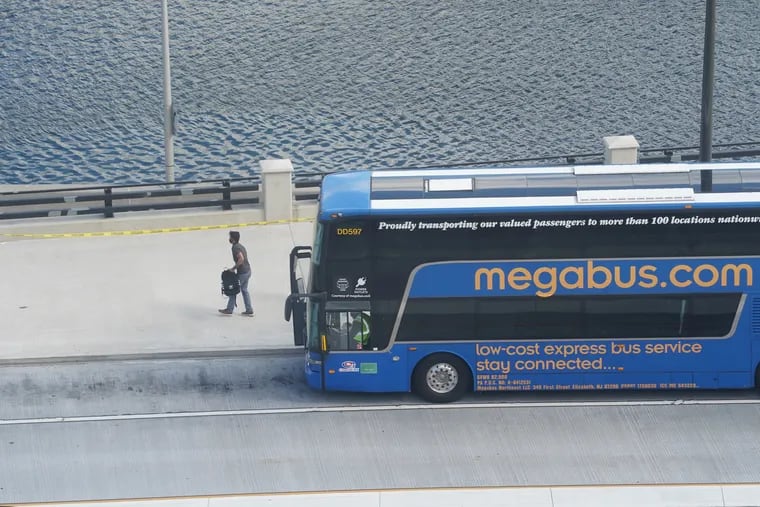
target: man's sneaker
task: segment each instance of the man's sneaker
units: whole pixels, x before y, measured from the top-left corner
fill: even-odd
[[[249,316],[247,317],[252,317],[254,316],[254,312],[252,311],[245,311],[240,313],[242,314],[240,315]]]
[[[229,310],[225,308],[226,309],[218,309],[219,313],[226,315],[232,315],[233,313],[233,311]]]

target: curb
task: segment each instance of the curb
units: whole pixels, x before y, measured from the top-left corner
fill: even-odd
[[[31,358],[22,358],[0,359],[0,367],[7,366],[28,366],[60,364],[72,364],[94,362],[118,362],[164,360],[201,360],[248,357],[285,356],[302,356],[304,348],[294,346],[291,348],[220,350],[177,352],[139,353],[125,354],[88,355],[43,357]]]

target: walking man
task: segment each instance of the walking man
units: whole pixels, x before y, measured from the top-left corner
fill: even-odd
[[[231,247],[234,266],[227,270],[236,272],[240,283],[240,291],[242,295],[245,309],[242,315],[253,317],[254,313],[248,288],[248,284],[251,276],[251,268],[246,249],[240,242],[240,233],[237,231],[229,231],[229,240]],[[227,307],[223,309],[219,309],[219,312],[226,315],[231,315],[236,305],[236,295],[230,295],[228,301]]]

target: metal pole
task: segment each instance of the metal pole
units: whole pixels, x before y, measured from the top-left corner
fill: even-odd
[[[712,104],[713,98],[715,33],[716,21],[716,0],[706,0],[705,28],[703,60],[702,98],[701,115],[700,154],[700,162],[710,162],[712,158]],[[701,192],[712,192],[712,170],[702,170],[701,175]]]
[[[164,123],[165,145],[166,178],[167,182],[174,182],[174,151],[173,147],[174,127],[174,110],[171,93],[171,76],[169,46],[169,34],[168,11],[167,0],[163,0],[163,70],[164,98]]]

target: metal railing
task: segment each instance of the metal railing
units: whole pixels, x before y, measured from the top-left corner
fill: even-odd
[[[64,186],[47,189],[0,192],[0,220],[83,215],[101,215],[106,218],[112,218],[118,213],[141,211],[198,208],[218,208],[231,211],[234,207],[261,207],[264,200],[264,192],[260,175],[244,178],[147,183],[141,184],[90,186]],[[408,167],[404,169],[460,167],[468,166],[529,164],[536,165],[549,164],[562,165],[603,163],[605,153],[582,153],[580,154],[490,161],[451,163],[420,167]],[[640,150],[639,164],[698,160],[698,147],[688,146]],[[324,173],[312,173],[305,177],[295,177],[293,184],[293,198],[294,202],[318,200],[321,183]],[[714,145],[718,150],[711,155],[715,159],[738,159],[750,157],[760,158],[760,142]],[[723,148],[735,148],[730,150],[719,151]]]
[[[47,189],[0,192],[0,220],[64,216],[101,215],[106,218],[112,218],[118,213],[141,211],[186,209],[191,208],[217,208],[230,211],[235,207],[259,207],[263,201],[262,180],[258,177],[214,180],[181,181],[173,183],[151,183],[124,185],[86,186],[76,186]],[[294,201],[317,200],[321,178],[294,182]]]

